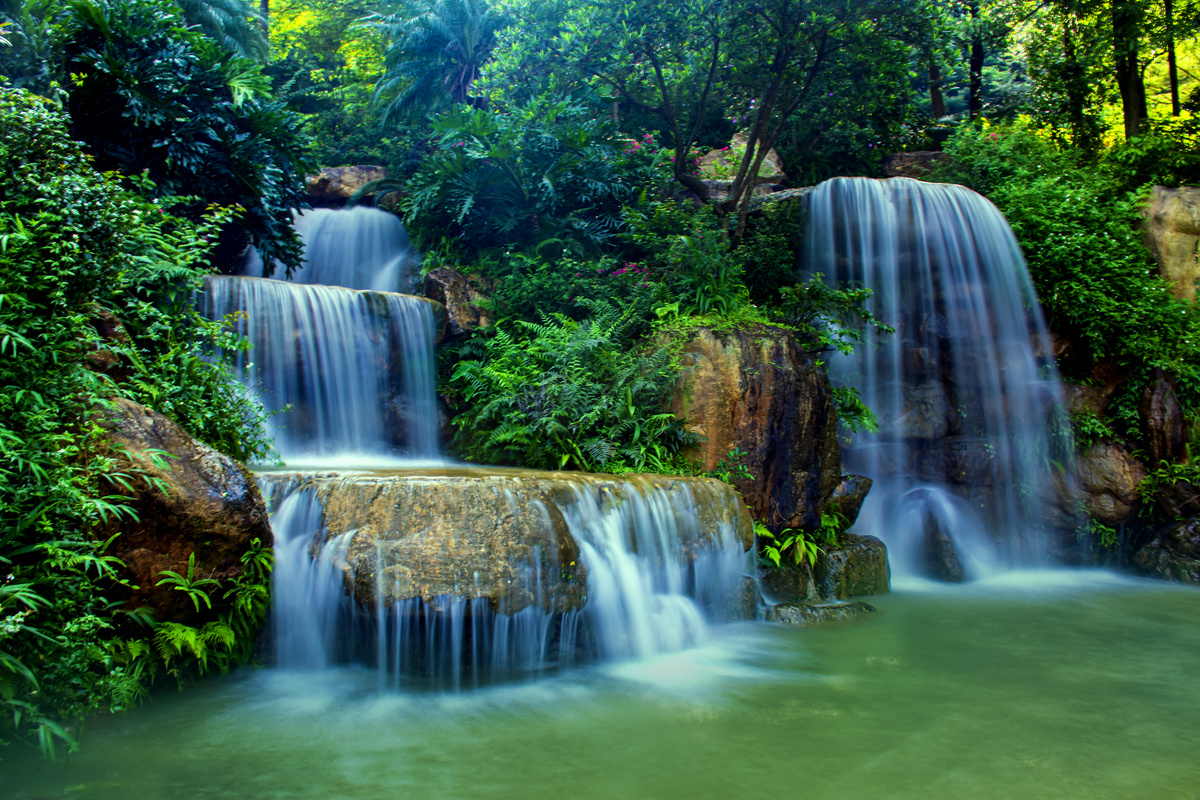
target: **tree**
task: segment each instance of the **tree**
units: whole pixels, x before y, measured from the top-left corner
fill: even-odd
[[[268,59],[269,47],[267,38],[265,0],[263,10],[256,9],[243,0],[176,0],[187,23],[196,27],[228,51],[241,57],[263,62]]]
[[[498,32],[507,24],[505,18],[492,12],[486,0],[415,0],[402,11],[386,16],[375,14],[363,19],[363,27],[385,31],[391,42],[386,54],[386,72],[376,87],[376,100],[392,95],[384,113],[384,124],[394,124],[400,114],[415,108],[429,108],[448,103],[482,107],[484,100],[471,94],[472,86],[485,63],[490,59]]]
[[[839,63],[839,53],[857,45],[870,47],[874,36],[904,9],[900,3],[880,0],[850,6],[830,0],[658,0],[633,4],[615,0],[601,0],[572,7],[552,6],[554,18],[539,17],[536,8],[521,6],[523,20],[528,12],[552,33],[535,37],[538,52],[502,56],[508,70],[520,64],[549,65],[555,84],[572,83],[557,72],[565,71],[600,94],[657,119],[674,154],[673,177],[726,218],[742,209],[735,240],[743,229],[746,203],[763,161],[793,115],[814,96],[818,79]],[[738,116],[747,118],[747,143],[726,199],[712,200],[708,186],[691,168],[691,151],[714,117]],[[516,40],[506,47],[518,49],[528,46]]]

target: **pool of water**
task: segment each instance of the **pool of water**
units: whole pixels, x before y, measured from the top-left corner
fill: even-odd
[[[706,646],[653,661],[596,666],[540,681],[452,695],[381,692],[373,672],[347,669],[316,673],[249,671],[158,694],[152,702],[126,715],[93,721],[85,731],[81,751],[69,763],[48,764],[9,750],[0,764],[0,795],[6,798],[89,798],[130,800],[478,798],[982,798],[1200,798],[1200,591],[1095,572],[1020,573],[964,587],[912,584],[872,601],[880,612],[867,619],[814,630],[748,623],[717,630]]]

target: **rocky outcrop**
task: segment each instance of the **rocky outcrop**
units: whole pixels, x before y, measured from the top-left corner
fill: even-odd
[[[1140,411],[1146,439],[1146,447],[1151,465],[1156,465],[1161,462],[1180,463],[1186,459],[1190,428],[1185,419],[1182,407],[1179,401],[1174,380],[1167,376],[1163,370],[1156,369],[1143,391],[1140,406]]]
[[[1196,283],[1200,273],[1200,262],[1197,258],[1197,244],[1200,240],[1200,188],[1194,187],[1168,188],[1156,185],[1147,204],[1142,210],[1142,227],[1144,241],[1153,254],[1161,276],[1172,285],[1172,294],[1181,300],[1194,301],[1196,297]]]
[[[1164,531],[1152,542],[1140,550],[1135,557],[1135,563],[1143,570],[1153,576],[1173,581],[1200,585],[1200,519],[1192,519],[1171,526]]]
[[[818,604],[806,604],[788,603],[776,605],[765,610],[764,619],[769,622],[778,622],[803,627],[826,624],[845,620],[862,618],[877,611],[874,607],[864,602],[853,602]]]
[[[1079,457],[1077,464],[1078,484],[1087,513],[1092,518],[1106,525],[1117,525],[1127,520],[1132,514],[1139,499],[1138,486],[1147,474],[1145,465],[1118,444],[1105,440],[1094,445]]]
[[[828,512],[841,517],[840,524],[842,530],[848,529],[856,521],[868,493],[873,483],[871,479],[864,476],[854,475],[844,475],[830,496],[827,505]]]
[[[489,290],[481,280],[472,276],[467,276],[452,267],[438,267],[424,276],[423,295],[445,307],[448,317],[446,336],[451,340],[464,338],[475,330],[488,327],[492,322],[489,309]]]
[[[918,179],[926,179],[940,165],[949,160],[949,155],[939,151],[914,151],[902,153],[891,154],[884,156],[882,164],[882,173],[886,178],[900,177]]]
[[[767,325],[751,325],[730,332],[698,328],[683,345],[680,359],[683,366],[669,409],[704,439],[690,455],[711,470],[736,449],[746,453],[742,461],[751,476],[735,481],[755,517],[776,531],[786,527],[814,529],[820,525],[822,512],[840,481],[840,449],[836,436],[836,418],[828,378],[797,346],[789,330]]]
[[[353,165],[351,166],[323,167],[317,173],[306,178],[306,187],[310,199],[314,204],[328,206],[342,206],[358,190],[367,183],[384,179],[387,173],[382,166],[372,165]]]
[[[187,577],[190,557],[194,556],[193,573],[195,579],[214,579],[226,584],[244,571],[241,559],[256,538],[268,547],[272,541],[266,508],[253,478],[244,466],[193,438],[176,423],[154,411],[126,399],[117,399],[103,416],[102,423],[109,431],[109,442],[133,491],[128,504],[136,514],[136,520],[126,517],[110,523],[109,534],[119,533],[107,552],[124,562],[124,575],[134,587],[128,604],[133,607],[150,606],[158,620],[191,622],[209,612],[201,602],[199,611],[186,595],[169,584],[157,585],[166,569]],[[214,608],[209,617],[221,608],[222,590],[211,590]]]
[[[966,580],[965,572],[958,555],[951,535],[942,526],[931,512],[927,511],[924,523],[924,555],[926,574],[936,580],[954,583],[960,583]]]
[[[704,179],[730,180],[735,177],[740,167],[741,160],[748,144],[748,136],[744,133],[737,133],[732,138],[729,147],[709,151],[699,159],[699,174]],[[783,168],[783,161],[773,147],[767,153],[760,166],[755,184],[778,184],[787,183],[788,177]]]
[[[828,548],[818,558],[813,570],[814,579],[819,595],[825,599],[843,599],[889,593],[890,574],[886,547],[882,541],[874,537],[842,533],[837,548]]]
[[[317,475],[277,475],[269,477],[271,484],[312,489],[323,506],[324,542],[341,542],[336,562],[348,588],[365,609],[415,597],[435,606],[443,596],[487,598],[494,611],[512,615],[532,605],[550,613],[578,610],[587,600],[588,572],[569,523],[590,508],[638,508],[679,534],[680,557],[690,558],[718,541],[723,531],[731,532],[748,549],[752,540],[752,523],[732,488],[714,479],[655,476],[615,476],[506,470],[441,469]]]

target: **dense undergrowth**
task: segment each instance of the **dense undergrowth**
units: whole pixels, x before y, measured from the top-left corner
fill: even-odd
[[[6,456],[0,466],[0,710],[0,738],[32,742],[48,752],[72,743],[77,724],[94,712],[123,710],[145,695],[157,674],[187,675],[230,664],[245,654],[264,613],[270,551],[255,556],[240,585],[212,597],[221,614],[216,626],[200,632],[127,606],[120,562],[105,552],[114,537],[136,519],[125,498],[133,480],[130,463],[110,446],[100,419],[114,397],[129,397],[164,412],[202,440],[243,458],[267,451],[258,409],[220,363],[209,359],[215,345],[231,345],[221,326],[199,318],[188,300],[209,268],[211,241],[239,211],[211,205],[196,222],[170,212],[171,199],[156,197],[147,181],[139,184],[151,197],[129,190],[118,175],[98,173],[68,133],[69,118],[50,101],[7,86],[0,89],[0,279],[0,443]],[[121,369],[106,372],[98,355],[120,359]],[[113,320],[121,323],[123,334],[103,339]]]

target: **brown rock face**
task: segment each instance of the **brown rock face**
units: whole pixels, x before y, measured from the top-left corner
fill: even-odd
[[[581,609],[587,598],[587,571],[565,516],[587,507],[601,508],[655,498],[659,511],[670,509],[686,556],[693,556],[698,548],[715,542],[723,525],[732,530],[746,548],[752,539],[752,523],[731,487],[713,479],[655,476],[614,476],[505,470],[445,469],[321,475],[275,475],[271,483],[306,486],[315,491],[324,508],[325,542],[349,535],[339,564],[348,588],[365,608],[416,597],[436,606],[443,595],[488,599],[494,610],[510,615],[532,605],[550,613]]]
[[[866,497],[873,483],[871,479],[861,475],[844,475],[829,499],[828,510],[845,518],[841,529],[847,529],[856,521]]]
[[[1077,466],[1079,485],[1088,514],[1095,520],[1108,525],[1115,525],[1125,521],[1131,516],[1139,499],[1138,486],[1146,476],[1146,467],[1120,446],[1111,442],[1103,441],[1098,443],[1080,457]]]
[[[1168,528],[1154,541],[1138,552],[1135,559],[1136,564],[1151,575],[1169,580],[1200,585],[1200,519],[1191,519]]]
[[[319,172],[306,178],[306,185],[309,196],[315,202],[337,206],[343,205],[357,190],[367,183],[385,178],[387,173],[382,166],[370,165],[352,165],[354,166],[322,167]]]
[[[423,290],[425,296],[445,307],[448,317],[446,336],[451,339],[462,338],[470,334],[474,330],[487,327],[492,321],[485,307],[488,296],[482,283],[475,278],[466,276],[453,267],[439,267],[429,272],[424,279]]]
[[[1156,185],[1146,207],[1142,209],[1143,222],[1142,227],[1144,241],[1153,254],[1161,276],[1172,285],[1172,294],[1181,300],[1194,301],[1196,296],[1196,282],[1200,272],[1200,263],[1197,259],[1197,244],[1200,239],[1200,187],[1181,187],[1175,190]]]
[[[753,515],[776,531],[786,527],[814,529],[819,526],[823,508],[840,481],[840,449],[836,437],[836,418],[828,378],[797,348],[790,331],[772,326],[755,325],[734,331],[696,330],[683,348],[684,369],[676,385],[670,407],[671,412],[688,421],[689,428],[705,438],[693,455],[711,470],[737,448],[747,453],[743,461],[753,476],[736,483]]]
[[[1177,396],[1174,383],[1161,369],[1156,369],[1151,381],[1144,390],[1140,406],[1141,415],[1146,435],[1147,448],[1151,465],[1161,462],[1180,463],[1186,458],[1186,450],[1190,432]]]
[[[151,606],[159,620],[192,622],[204,615],[213,616],[220,605],[222,591],[214,590],[212,613],[201,602],[199,614],[187,596],[170,585],[156,586],[164,569],[187,575],[189,555],[195,554],[195,577],[228,581],[243,573],[241,558],[255,538],[268,545],[273,541],[265,505],[253,478],[244,466],[191,437],[179,425],[156,412],[131,401],[120,399],[106,416],[112,447],[120,454],[135,491],[131,504],[139,520],[120,519],[109,533],[121,532],[107,551],[125,562],[125,576],[138,587],[132,594],[130,606]],[[164,451],[168,468],[157,465],[148,450]]]

